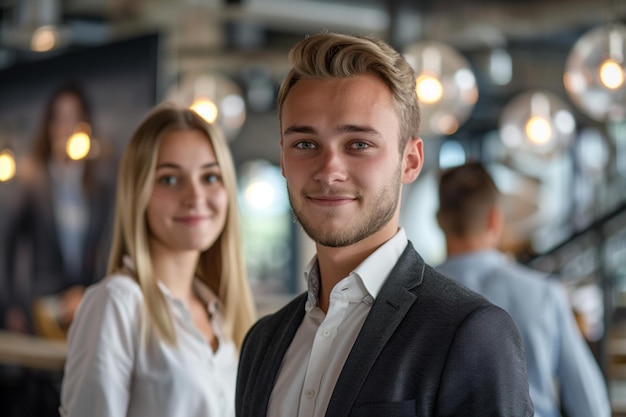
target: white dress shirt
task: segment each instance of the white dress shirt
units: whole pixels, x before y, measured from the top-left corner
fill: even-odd
[[[206,304],[212,318],[211,323],[219,342],[219,349],[214,352],[203,334],[194,326],[190,312],[183,302],[173,297],[164,285],[160,285],[172,313],[178,343],[177,347],[170,346],[151,334],[145,343],[141,343],[140,318],[142,314],[143,296],[137,282],[125,275],[114,275],[88,288],[69,331],[68,342],[68,354],[62,386],[60,413],[62,417],[227,417],[234,416],[234,398],[238,357],[234,343],[223,338],[219,333],[223,323],[218,298],[200,281],[195,282],[196,293]]]
[[[321,417],[325,414],[336,383],[350,351],[380,289],[408,243],[404,229],[399,229],[395,236],[379,248],[367,258],[352,272],[334,286],[331,292],[328,311],[326,316],[318,306],[319,284],[320,280],[317,259],[313,258],[307,267],[304,274],[308,285],[308,299],[304,318],[285,355],[269,401],[268,417]]]
[[[78,277],[81,273],[85,239],[89,225],[89,209],[87,200],[83,190],[84,164],[76,161],[63,165],[53,161],[49,165],[49,169],[52,187],[53,212],[57,229],[63,263],[72,276]]]

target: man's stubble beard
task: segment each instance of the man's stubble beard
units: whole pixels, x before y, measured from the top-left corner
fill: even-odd
[[[398,167],[391,186],[381,188],[380,192],[369,200],[371,206],[359,214],[362,218],[354,220],[341,229],[322,230],[311,220],[306,218],[304,214],[294,204],[294,196],[287,185],[287,190],[292,209],[292,215],[295,221],[299,223],[307,235],[318,244],[329,247],[345,247],[356,243],[375,233],[384,227],[393,217],[399,203],[400,183],[400,167]],[[328,209],[327,218],[333,218],[335,214],[332,209]],[[301,199],[307,199],[303,192]],[[362,201],[362,197],[357,193],[358,199]]]

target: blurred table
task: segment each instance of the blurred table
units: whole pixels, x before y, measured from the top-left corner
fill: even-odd
[[[67,348],[65,342],[46,339],[40,337],[4,331],[0,331],[0,364],[7,365],[15,365],[40,370],[59,371],[63,370],[67,354]]]

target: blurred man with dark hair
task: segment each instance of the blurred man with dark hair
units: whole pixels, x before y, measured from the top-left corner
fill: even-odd
[[[610,407],[604,379],[596,362],[577,327],[565,294],[559,283],[541,273],[514,262],[497,249],[504,222],[503,212],[500,206],[500,193],[488,171],[481,163],[472,162],[442,172],[439,184],[439,209],[437,213],[437,220],[445,235],[448,259],[436,269],[459,281],[507,311],[511,315],[521,334],[525,348],[531,397],[537,417],[561,417],[561,409],[569,417],[609,417]]]

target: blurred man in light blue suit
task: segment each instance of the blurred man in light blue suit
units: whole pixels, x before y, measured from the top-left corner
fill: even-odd
[[[605,381],[597,363],[578,328],[563,289],[555,279],[515,262],[496,249],[503,225],[503,214],[499,205],[499,192],[487,169],[479,162],[470,162],[441,173],[439,185],[439,206],[437,220],[446,237],[448,259],[436,269],[486,297],[511,315],[521,334],[526,354],[530,391],[536,417],[559,417],[563,411],[568,417],[609,417],[611,412]]]

